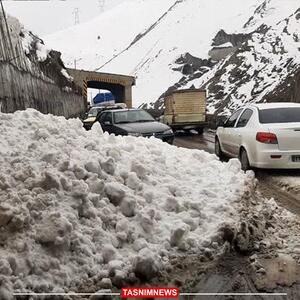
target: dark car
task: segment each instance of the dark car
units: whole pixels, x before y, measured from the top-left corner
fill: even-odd
[[[110,105],[103,106],[105,105],[99,106],[95,106],[90,108],[87,114],[85,119],[83,121],[83,125],[86,130],[90,130],[97,118],[98,114],[105,110],[114,109],[120,109],[127,108],[126,105],[127,104],[121,103],[118,104]]]
[[[174,138],[174,134],[171,128],[164,124],[157,122],[150,114],[145,111],[141,109],[117,109],[111,110],[104,111],[97,117],[97,121],[99,121],[103,130],[111,134],[127,136],[136,136],[149,137],[153,136],[171,144],[173,143]]]

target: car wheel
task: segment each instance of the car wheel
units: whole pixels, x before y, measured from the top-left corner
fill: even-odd
[[[241,150],[240,157],[241,167],[243,171],[246,171],[250,169],[250,165],[247,153],[245,149],[244,148]]]
[[[221,146],[218,138],[216,138],[215,141],[215,154],[221,159],[219,160],[224,160],[225,156],[221,148]]]

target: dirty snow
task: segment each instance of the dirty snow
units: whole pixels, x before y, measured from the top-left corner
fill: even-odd
[[[104,133],[97,123],[89,133],[84,130],[79,120],[44,115],[31,109],[10,114],[0,114],[0,238],[1,242],[0,253],[0,296],[13,291],[30,291],[41,292],[74,290],[87,279],[96,277],[103,280],[103,286],[110,286],[109,274],[113,271],[123,278],[134,271],[136,275],[147,279],[155,274],[170,253],[180,251],[197,252],[215,236],[224,223],[235,224],[239,218],[237,211],[242,195],[253,186],[253,173],[242,173],[238,160],[232,160],[228,163],[220,163],[215,156],[202,151],[177,148],[153,138],[118,137]],[[145,273],[144,266],[146,262],[149,267]]]

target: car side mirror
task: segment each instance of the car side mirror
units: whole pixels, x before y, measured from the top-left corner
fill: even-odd
[[[111,125],[111,122],[110,121],[106,121],[105,120],[104,125]]]

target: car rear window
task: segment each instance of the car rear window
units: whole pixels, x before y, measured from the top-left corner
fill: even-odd
[[[289,123],[300,122],[300,108],[296,107],[293,107],[289,108],[277,108],[269,109],[259,110],[259,119],[260,123],[264,124],[273,123]]]

